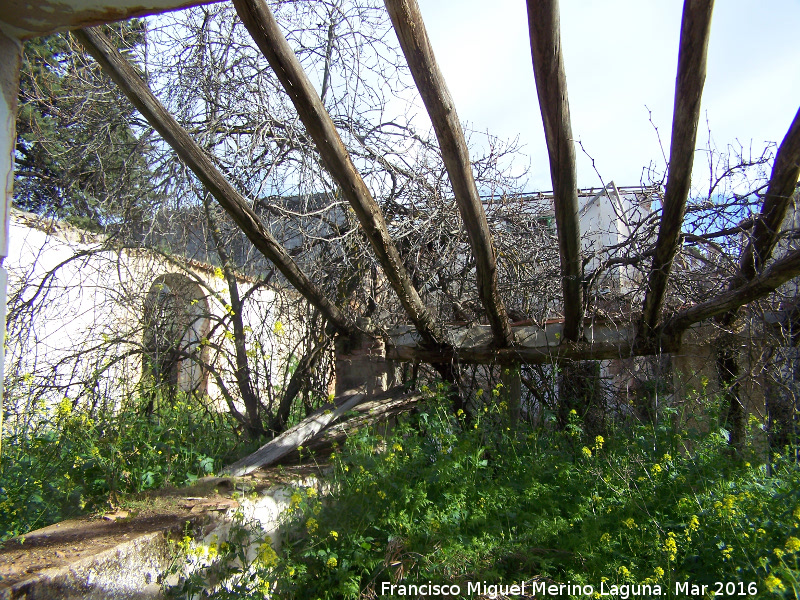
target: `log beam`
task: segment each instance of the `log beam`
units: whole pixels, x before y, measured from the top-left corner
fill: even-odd
[[[262,223],[247,201],[227,180],[219,171],[205,152],[178,123],[154,95],[132,66],[108,41],[98,29],[88,28],[73,32],[78,40],[100,65],[103,70],[122,90],[137,109],[192,171],[243,231],[258,250],[277,267],[287,279],[327,320],[340,333],[349,333],[352,329],[344,315],[305,274]]]
[[[353,208],[364,232],[369,240],[387,278],[412,322],[429,345],[438,347],[443,339],[433,317],[424,305],[407,272],[387,227],[382,213],[355,166],[319,96],[303,70],[302,66],[281,31],[271,11],[264,0],[233,0],[235,8],[256,44],[268,61],[294,105],[306,129],[314,141],[325,167],[340,187],[343,195]]]
[[[513,339],[505,307],[498,293],[496,259],[486,215],[475,183],[466,142],[453,101],[438,65],[416,0],[385,0],[386,7],[415,82],[432,122],[455,197],[476,263],[478,293],[492,329],[495,346],[500,347],[508,346]]]
[[[402,326],[388,332],[386,347],[386,360],[421,362],[443,362],[483,364],[493,363],[512,366],[520,364],[542,364],[578,360],[599,360],[625,358],[631,355],[634,338],[632,326],[596,325],[585,332],[586,341],[576,342],[563,342],[564,325],[560,322],[543,326],[526,326],[512,327],[514,342],[510,347],[498,348],[494,347],[490,326],[454,327],[447,330],[447,340],[451,349],[446,352],[437,352],[426,348],[413,330],[407,326]],[[641,352],[651,354],[657,352],[640,349]]]
[[[685,0],[683,9],[675,90],[670,152],[667,181],[658,236],[648,280],[639,334],[641,338],[647,337],[657,325],[673,260],[679,248],[680,237],[690,186],[703,87],[705,79],[708,43],[713,5],[713,0]]]
[[[763,297],[772,292],[785,283],[800,275],[800,248],[791,252],[784,257],[772,263],[759,274],[739,287],[730,290],[706,302],[679,312],[665,320],[664,324],[656,333],[656,338],[659,334],[669,337],[674,337],[695,323],[733,311],[746,304]]]
[[[743,253],[740,263],[741,276],[745,280],[749,280],[762,270],[777,243],[780,231],[800,176],[800,109],[799,109],[776,154],[767,190],[760,214],[756,220],[751,238]]]
[[[564,341],[577,342],[581,337],[583,308],[581,275],[582,271],[575,150],[571,126],[564,62],[561,44],[558,0],[527,0],[527,6],[533,68],[549,157],[560,258],[565,322]]]

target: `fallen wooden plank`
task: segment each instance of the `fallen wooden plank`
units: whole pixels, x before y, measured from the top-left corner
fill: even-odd
[[[346,420],[332,425],[304,444],[304,455],[306,450],[318,456],[324,456],[330,453],[335,444],[341,446],[349,436],[354,435],[358,429],[374,425],[413,410],[425,396],[417,392],[410,392],[399,397],[393,397],[370,401],[359,405],[353,409],[358,415]],[[299,453],[295,450],[281,458],[278,464],[296,464],[301,457]]]
[[[316,412],[246,457],[226,467],[220,472],[220,476],[243,476],[263,467],[268,466],[305,443],[359,404],[366,400],[366,396],[362,394],[356,394],[348,398],[338,406],[331,405]]]

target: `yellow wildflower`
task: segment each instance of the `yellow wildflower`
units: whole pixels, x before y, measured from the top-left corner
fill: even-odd
[[[309,498],[317,497],[318,493],[316,489],[316,488],[311,487],[306,490],[306,493]]]
[[[654,571],[657,579],[662,579],[665,573],[665,572],[661,567],[656,567]]]
[[[664,544],[663,551],[667,553],[669,561],[675,561],[677,554],[677,545],[674,533],[670,532]]]
[[[722,550],[723,560],[728,561],[731,557],[733,552],[733,548],[729,546],[728,546]]]
[[[662,468],[660,464],[657,463],[653,465],[651,469],[651,473],[654,475],[661,473],[663,469]]]
[[[633,518],[629,518],[622,521],[622,523],[627,527],[631,529],[635,528],[636,524]]]
[[[692,531],[696,531],[699,527],[699,519],[697,515],[693,515],[690,520],[689,523],[689,529]]]
[[[785,587],[782,581],[778,578],[771,574],[765,579],[765,584],[769,592],[784,591]]]
[[[608,543],[611,541],[611,537],[609,533],[604,533],[600,538],[600,542],[603,543]]]
[[[334,530],[331,530],[329,534],[331,537],[338,540],[338,536],[339,536],[338,532]]]
[[[306,528],[309,534],[313,534],[317,531],[318,527],[318,522],[312,517],[307,520],[306,524]]]
[[[259,547],[257,555],[257,561],[267,567],[273,567],[277,565],[278,561],[278,556],[272,547],[269,542],[264,542]]]
[[[785,545],[785,549],[789,552],[798,552],[800,549],[800,540],[796,537],[789,537]]]
[[[338,564],[337,558],[333,556],[332,556],[330,557],[329,557],[326,563],[326,566],[331,569],[336,567]]]
[[[602,448],[605,440],[604,440],[603,436],[599,435],[595,437],[595,442],[594,446],[595,450],[598,450]]]
[[[585,446],[582,448],[582,452],[585,458],[587,458],[587,459],[592,457],[592,450]]]

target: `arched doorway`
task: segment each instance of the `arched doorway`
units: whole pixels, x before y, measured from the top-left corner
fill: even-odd
[[[201,342],[209,332],[209,307],[207,299],[200,286],[182,274],[170,273],[158,277],[151,286],[146,296],[143,319],[143,378],[163,394],[173,397],[177,391],[190,392],[205,392],[207,387],[207,373],[204,367],[206,350]]]

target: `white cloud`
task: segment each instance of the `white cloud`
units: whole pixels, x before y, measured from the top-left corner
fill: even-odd
[[[603,177],[623,185],[639,183],[641,171],[651,160],[663,162],[645,105],[650,109],[668,153],[682,3],[678,2],[647,2],[628,0],[562,0],[561,9],[562,35],[574,134],[593,156]],[[477,130],[508,138],[519,135],[531,157],[531,189],[549,189],[550,185],[545,147],[531,64],[525,7],[521,0],[460,0],[456,2],[418,0],[437,57],[461,118]],[[800,104],[800,47],[795,38],[800,25],[800,3],[795,0],[772,0],[768,3],[756,3],[745,0],[725,0],[716,3],[710,43],[699,146],[706,144],[705,120],[707,116],[718,147],[738,140],[762,148],[766,140],[780,142]],[[579,185],[591,186],[599,183],[586,158],[579,158]]]

